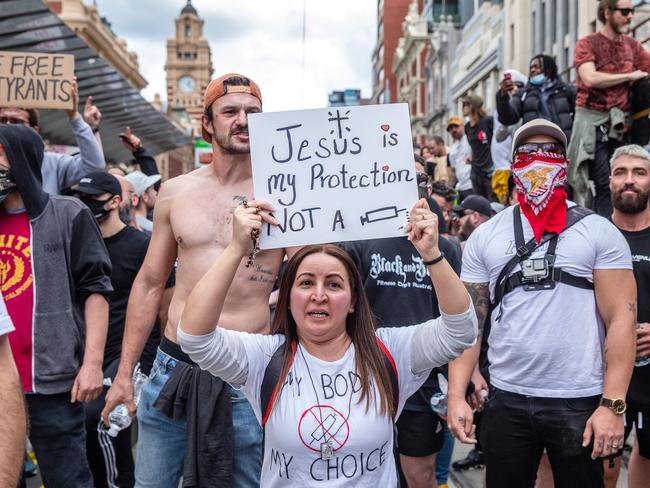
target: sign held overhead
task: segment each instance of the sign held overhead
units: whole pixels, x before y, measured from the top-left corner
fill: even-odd
[[[387,104],[269,113],[248,114],[255,199],[269,201],[275,208],[274,216],[280,223],[279,227],[264,224],[260,239],[260,248],[267,249],[321,243],[403,236],[408,213],[418,198],[408,104]]]
[[[73,102],[74,56],[67,54],[54,54],[27,52],[0,51],[0,107],[39,108],[64,109],[68,110],[73,108]]]

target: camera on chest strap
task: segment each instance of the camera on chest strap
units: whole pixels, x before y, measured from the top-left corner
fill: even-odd
[[[521,270],[522,284],[524,291],[545,290],[553,289],[555,285],[552,274],[554,261],[554,256],[547,255],[539,258],[528,258],[520,262]]]

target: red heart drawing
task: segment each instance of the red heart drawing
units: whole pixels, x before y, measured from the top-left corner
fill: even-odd
[[[389,170],[389,166],[388,165],[384,165],[382,168],[382,170],[387,171]]]
[[[380,126],[383,131],[386,132],[390,129],[390,126],[387,124],[383,124]]]

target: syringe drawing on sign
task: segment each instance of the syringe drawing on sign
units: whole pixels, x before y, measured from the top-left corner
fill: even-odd
[[[336,421],[336,416],[330,413],[314,430],[311,434],[312,442],[323,440],[328,440],[326,433],[328,433],[329,437],[333,437],[331,433],[329,433]]]
[[[408,210],[405,208],[399,209],[394,205],[367,211],[364,215],[360,216],[360,220],[362,225],[398,218],[400,213],[401,212],[405,212]]]

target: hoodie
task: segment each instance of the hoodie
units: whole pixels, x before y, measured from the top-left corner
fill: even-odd
[[[24,203],[29,222],[29,251],[21,250],[28,263],[22,263],[25,269],[31,269],[32,310],[13,308],[8,295],[4,298],[13,321],[22,340],[19,348],[14,349],[14,341],[10,338],[25,391],[46,394],[69,392],[82,363],[85,339],[84,304],[89,295],[97,293],[107,296],[112,292],[110,280],[110,260],[98,227],[90,211],[78,199],[48,195],[42,188],[41,166],[43,158],[43,142],[36,132],[29,128],[15,125],[0,126],[0,142],[11,165],[11,172]],[[3,261],[1,276],[3,290],[11,285],[12,276],[16,276],[15,268]],[[6,231],[6,224],[13,215],[3,209],[0,213],[0,234]],[[0,244],[4,254],[11,253],[10,238],[0,235]]]

